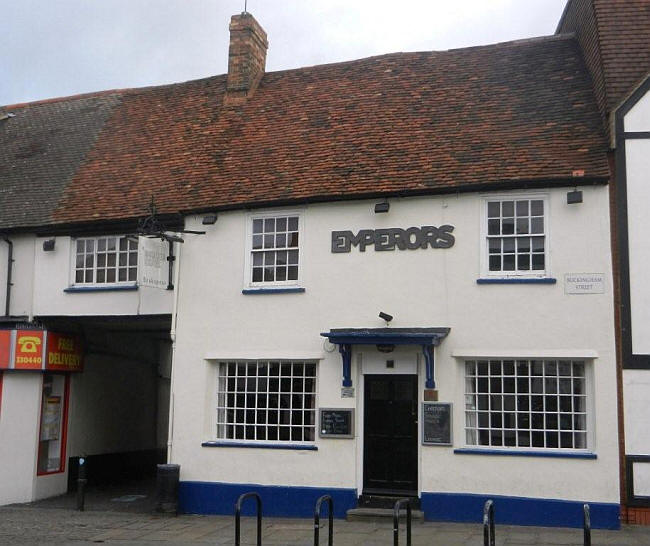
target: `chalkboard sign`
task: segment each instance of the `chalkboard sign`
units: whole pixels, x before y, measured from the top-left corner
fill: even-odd
[[[452,403],[424,402],[422,409],[422,443],[426,445],[452,445]]]
[[[319,431],[320,437],[335,438],[354,438],[354,409],[350,408],[342,408],[338,409],[332,408],[320,408],[320,426]]]

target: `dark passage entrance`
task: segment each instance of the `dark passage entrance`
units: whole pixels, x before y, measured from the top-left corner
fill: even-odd
[[[417,375],[365,375],[364,415],[364,495],[384,495],[417,496],[417,413]]]

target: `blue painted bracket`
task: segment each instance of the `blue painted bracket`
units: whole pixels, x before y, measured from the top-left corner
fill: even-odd
[[[343,377],[342,382],[343,387],[352,387],[351,370],[351,345],[343,343],[339,345],[339,351],[342,356],[342,363],[343,367],[342,372]]]
[[[425,385],[427,389],[435,389],[434,370],[434,360],[433,345],[426,344],[422,346],[426,367],[426,381]]]

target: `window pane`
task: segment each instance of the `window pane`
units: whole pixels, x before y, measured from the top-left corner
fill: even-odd
[[[522,216],[528,216],[529,214],[529,201],[525,200],[521,200],[516,202],[516,212],[517,216],[521,217]]]
[[[515,234],[514,233],[514,218],[504,218],[502,221],[502,234],[507,235]]]
[[[514,216],[514,201],[503,201],[502,204],[502,216],[505,217],[510,217]]]
[[[500,215],[500,203],[498,202],[488,202],[488,218],[498,218]]]
[[[466,437],[478,445],[514,448],[565,449],[586,449],[587,420],[584,369],[584,361],[573,362],[549,360],[506,360],[474,361],[470,360],[465,363],[465,417]],[[571,373],[575,368],[580,376]],[[570,393],[562,394],[568,388]]]
[[[500,220],[496,219],[492,220],[488,220],[488,235],[500,235]]]
[[[531,215],[534,216],[538,216],[543,215],[543,201],[541,200],[535,200],[531,201]]]
[[[263,220],[261,219],[254,219],[253,222],[253,232],[254,234],[258,234],[263,232]]]
[[[259,361],[244,363],[220,363],[218,382],[217,432],[220,438],[239,439],[238,427],[226,426],[232,423],[246,426],[241,428],[247,440],[301,441],[313,441],[315,436],[314,399],[315,380],[315,364],[302,362],[270,363]],[[231,412],[225,404],[225,397],[219,394],[225,383],[237,398],[237,404],[248,409]],[[281,387],[284,392],[280,395],[268,393],[278,389],[278,373],[282,374]],[[247,374],[235,384],[234,378]],[[276,379],[267,380],[268,374],[275,375]]]

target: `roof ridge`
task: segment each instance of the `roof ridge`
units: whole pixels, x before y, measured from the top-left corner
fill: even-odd
[[[6,105],[0,105],[0,110],[5,110],[29,107],[39,105],[68,101],[66,100],[77,100],[87,98],[93,98],[116,94],[121,94],[132,90],[134,88],[124,88],[82,93],[68,96],[56,97]]]
[[[370,61],[384,58],[426,54],[435,55],[456,52],[531,44],[550,41],[561,41],[575,38],[573,33],[559,34],[540,36],[472,46],[468,46],[443,50],[428,50],[392,52],[354,59],[305,66],[265,72],[265,75],[278,75],[306,70],[312,70],[324,67],[340,66],[344,65]],[[82,93],[60,97],[56,97],[6,105],[0,105],[0,109],[8,110],[61,102],[114,95],[135,94],[154,89],[159,89],[217,79],[225,78],[228,74],[219,74],[177,82],[149,85],[141,87],[130,87]]]

